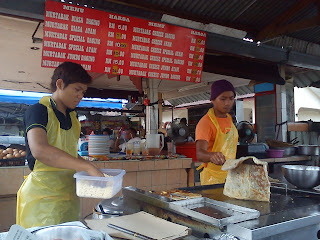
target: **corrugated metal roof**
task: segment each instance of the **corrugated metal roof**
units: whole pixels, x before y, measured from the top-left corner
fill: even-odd
[[[162,14],[174,15],[186,19],[197,21],[204,23],[213,23],[246,31],[253,34],[257,33],[273,22],[276,18],[280,16],[296,4],[301,0],[230,0],[226,1],[216,0],[148,0],[141,1],[127,0],[98,0],[100,1],[90,0],[86,1],[82,0],[75,0],[73,4],[79,3],[81,6],[85,3],[98,9],[120,13],[132,16],[136,16],[153,20],[160,20]],[[293,23],[310,18],[318,16],[318,7],[316,2],[307,3],[302,9],[284,23]],[[289,36],[316,43],[320,43],[320,34],[316,34],[319,27],[302,30],[296,33],[286,34]]]
[[[295,51],[312,55],[319,56],[320,56],[320,45],[310,42],[302,40],[295,38],[285,36],[281,36],[283,37],[280,37],[268,42],[268,45],[276,46],[277,47],[281,47],[285,48],[292,47],[291,51]],[[320,28],[319,26],[319,31],[318,36],[320,36]]]
[[[197,102],[201,101],[205,101],[210,99],[210,87],[207,92],[205,92],[197,94],[191,96],[181,97],[182,98],[169,99],[168,101],[171,105],[176,106],[187,103]],[[253,87],[245,86],[241,86],[235,88],[237,96],[245,95],[248,94],[253,93]]]
[[[320,79],[320,71],[310,71],[308,72],[297,74],[294,75],[294,85],[297,87],[305,87],[312,86],[319,87]]]

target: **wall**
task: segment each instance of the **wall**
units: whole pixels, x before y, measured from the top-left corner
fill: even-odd
[[[188,121],[188,110],[186,109],[174,109],[173,114],[173,118],[181,118],[185,117]],[[162,116],[162,121],[163,123],[167,122],[171,122],[172,120],[172,110],[165,110],[167,111],[163,111]]]
[[[244,120],[250,122],[250,123],[254,123],[255,119],[255,117],[254,119],[255,111],[254,98],[246,98],[248,99],[243,99],[243,106],[244,116]]]
[[[307,121],[311,119],[311,120],[315,121],[320,122],[320,109],[309,108],[305,108],[301,107],[298,111],[297,113],[298,117],[298,121]]]
[[[295,112],[296,116],[295,117],[295,121],[303,121],[311,119],[311,120],[316,121],[320,121],[320,116],[319,112],[320,108],[320,104],[319,89],[315,89],[311,87],[301,88],[294,87],[294,96]]]

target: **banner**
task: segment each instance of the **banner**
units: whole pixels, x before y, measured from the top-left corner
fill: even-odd
[[[96,10],[47,0],[45,11],[44,32],[42,58],[42,67],[56,67],[64,61],[72,61],[80,64],[88,71],[110,74],[136,76],[160,79],[194,82],[201,82],[201,77],[206,40],[206,32],[185,28],[164,23],[157,22],[111,13]]]

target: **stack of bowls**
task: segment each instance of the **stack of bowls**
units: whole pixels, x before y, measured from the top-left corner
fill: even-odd
[[[88,148],[88,152],[89,156],[101,156],[105,155],[110,154],[110,147],[109,136],[107,135],[89,135]]]

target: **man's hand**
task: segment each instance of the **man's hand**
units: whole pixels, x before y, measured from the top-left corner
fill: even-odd
[[[89,170],[86,170],[90,176],[104,177],[104,174],[97,168],[93,165],[90,166],[93,166],[87,169]]]
[[[214,152],[210,153],[210,162],[211,162],[217,165],[222,165],[224,164],[226,160],[224,155],[220,152]]]
[[[226,160],[224,155],[220,152],[208,152],[207,150],[208,146],[208,142],[204,140],[198,140],[196,143],[197,159],[202,162],[211,162],[217,165],[223,165]]]

